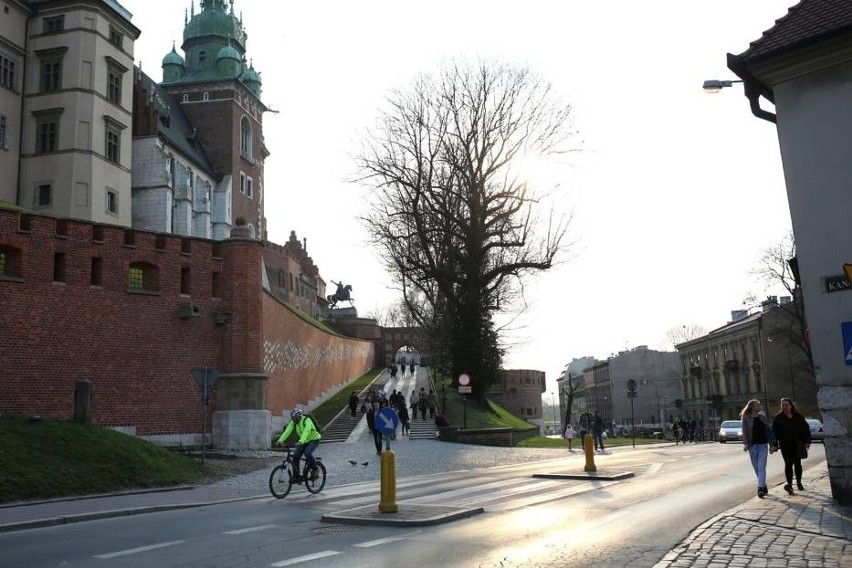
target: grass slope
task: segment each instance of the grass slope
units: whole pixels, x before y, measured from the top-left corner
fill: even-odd
[[[179,454],[146,441],[110,430],[69,421],[53,420],[33,421],[25,417],[0,415],[0,502],[50,498],[72,495],[92,494],[134,488],[157,487],[193,483],[205,476],[207,472],[198,460]]]

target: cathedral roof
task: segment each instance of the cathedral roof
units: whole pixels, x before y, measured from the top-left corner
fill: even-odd
[[[179,102],[167,92],[157,83],[143,72],[141,72],[143,88],[149,93],[159,117],[157,123],[158,133],[166,142],[195,163],[195,165],[218,179],[213,166],[200,142],[190,121],[184,112]]]
[[[162,65],[167,65],[172,64],[181,66],[185,68],[185,62],[183,58],[177,53],[173,45],[172,51],[166,55],[162,61]]]
[[[212,36],[229,39],[238,43],[241,48],[245,49],[246,36],[241,22],[233,12],[233,0],[230,0],[230,13],[225,6],[225,0],[201,0],[202,12],[193,16],[184,28],[184,47],[192,40]]]

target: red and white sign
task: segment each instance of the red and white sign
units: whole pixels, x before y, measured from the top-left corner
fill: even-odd
[[[468,374],[464,373],[463,373],[459,376],[458,380],[458,384],[461,386],[469,386],[470,384],[470,378]]]

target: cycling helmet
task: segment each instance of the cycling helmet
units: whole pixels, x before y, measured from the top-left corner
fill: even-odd
[[[295,418],[299,417],[303,414],[301,409],[296,408],[292,410],[290,414],[291,418]]]

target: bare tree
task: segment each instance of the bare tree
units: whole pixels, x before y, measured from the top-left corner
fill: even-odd
[[[695,324],[684,324],[682,325],[669,328],[666,333],[666,338],[672,347],[677,345],[703,336],[707,334],[707,332],[702,326]]]
[[[813,357],[807,335],[807,323],[803,298],[796,274],[796,248],[793,234],[791,230],[779,241],[767,246],[760,251],[757,267],[751,272],[769,287],[784,287],[793,301],[779,305],[787,317],[782,330],[777,331],[775,339],[783,342],[791,351],[800,353],[804,361],[801,370],[814,378]],[[749,300],[754,300],[753,295]]]
[[[359,160],[362,180],[375,188],[370,211],[364,218],[411,316],[432,337],[432,347],[446,354],[446,368],[456,376],[466,370],[473,378],[474,394],[481,394],[498,378],[502,354],[492,317],[495,312],[515,308],[522,280],[529,274],[551,268],[563,248],[569,218],[543,205],[552,194],[530,184],[525,177],[524,164],[568,151],[570,106],[554,102],[551,88],[527,70],[483,61],[475,65],[452,64],[435,75],[422,75],[409,90],[393,92],[377,129],[371,133]]]
[[[585,411],[584,405],[578,405],[579,402],[584,399],[586,392],[585,380],[583,375],[567,371],[558,382],[560,395],[560,401],[564,401],[565,407],[564,424],[572,424],[572,416],[575,406],[580,406],[579,411]]]

